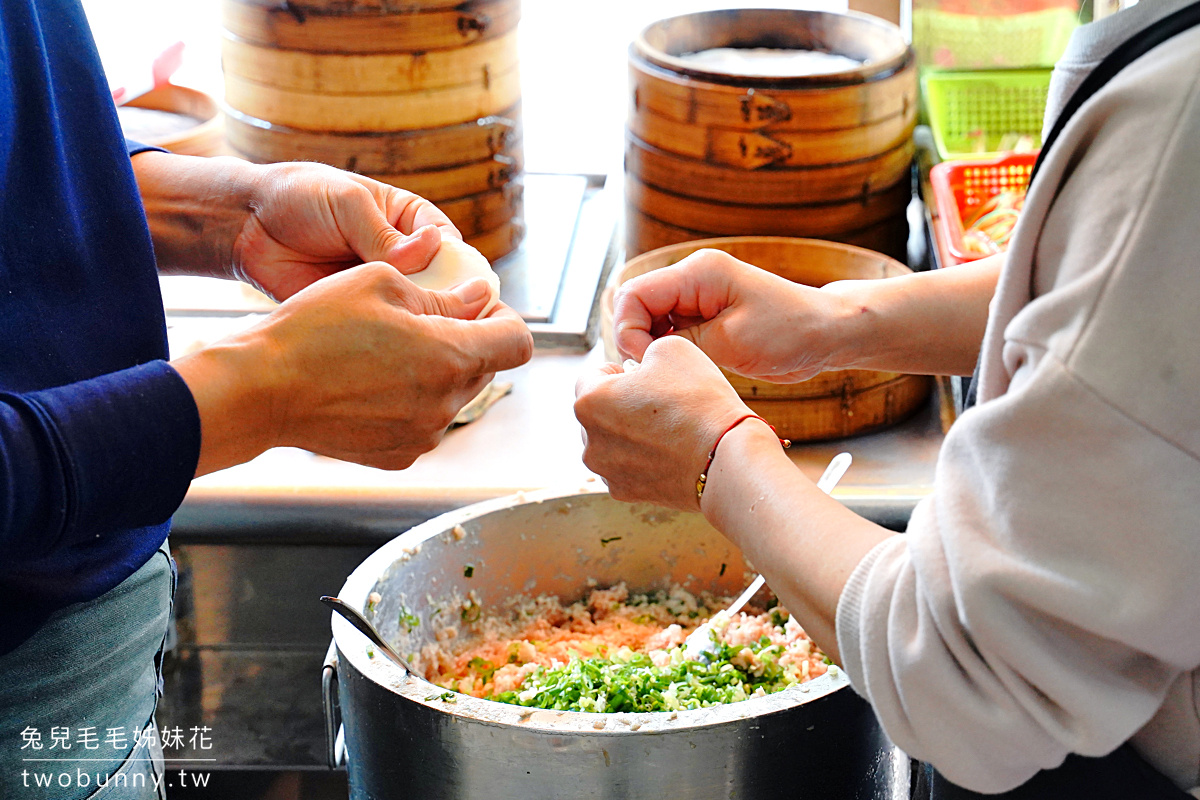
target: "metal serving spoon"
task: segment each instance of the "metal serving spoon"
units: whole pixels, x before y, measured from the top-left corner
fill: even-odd
[[[726,609],[719,612],[688,635],[684,642],[686,657],[693,659],[707,659],[717,650],[717,644],[711,636],[713,622],[720,618],[729,618],[739,611],[765,584],[765,578],[760,574],[741,595]],[[817,487],[827,494],[831,492],[852,463],[852,457],[848,452],[842,452],[833,458],[820,478],[817,482]]]
[[[358,610],[336,597],[328,596],[321,596],[320,601],[339,614],[364,635],[394,663],[409,673],[416,674],[412,666],[389,645],[369,620],[364,617]]]

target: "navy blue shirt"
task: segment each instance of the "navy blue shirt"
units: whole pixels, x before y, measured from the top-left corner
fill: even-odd
[[[136,571],[162,543],[193,474],[199,454],[199,419],[192,395],[168,363],[165,324],[151,240],[126,147],[85,15],[76,0],[0,0],[0,479],[0,654],[16,649],[55,609],[101,596]]]

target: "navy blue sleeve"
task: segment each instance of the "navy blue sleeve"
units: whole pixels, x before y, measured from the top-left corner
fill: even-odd
[[[163,148],[145,144],[126,138],[125,141],[125,146],[129,156],[131,157],[143,152],[170,152]]]
[[[145,527],[165,522],[181,503],[199,460],[200,420],[192,395],[181,377],[164,360],[152,362],[61,387],[18,394],[0,392],[0,551],[16,562],[35,560],[121,529]]]

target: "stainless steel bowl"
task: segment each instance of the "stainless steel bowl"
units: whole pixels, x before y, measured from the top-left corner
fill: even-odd
[[[840,670],[777,694],[713,708],[675,713],[599,714],[534,710],[448,693],[370,653],[367,641],[341,618],[333,618],[334,645],[326,673],[328,727],[332,735],[342,721],[351,798],[486,798],[490,800],[533,800],[543,798],[780,798],[908,798],[910,761],[887,741],[869,706],[854,693]],[[406,639],[399,623],[401,606],[427,623],[439,605],[473,590],[483,608],[495,607],[514,594],[556,594],[568,602],[585,595],[589,579],[602,586],[625,581],[633,592],[663,589],[677,583],[692,590],[734,595],[745,585],[749,569],[740,552],[698,515],[617,502],[603,492],[576,494],[521,494],[464,508],[421,524],[376,551],[351,574],[339,597],[365,611],[372,591],[383,596],[373,611],[376,625],[389,640]],[[422,623],[405,643],[410,651],[432,632]]]

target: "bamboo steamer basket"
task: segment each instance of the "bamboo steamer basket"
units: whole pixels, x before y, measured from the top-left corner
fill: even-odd
[[[320,53],[281,49],[256,45],[227,34],[222,41],[222,62],[224,71],[252,84],[309,94],[357,95],[388,93],[402,93],[467,85],[489,86],[492,77],[510,72],[518,64],[518,42],[516,30],[502,36],[447,50],[364,54]]]
[[[440,169],[405,173],[367,175],[375,179],[412,192],[436,203],[504,188],[509,182],[521,173],[521,165],[518,158],[498,155],[486,160]]]
[[[464,241],[473,246],[490,261],[494,262],[515,249],[523,239],[525,232],[525,224],[522,218],[514,217],[503,224],[493,229],[477,234],[464,237]]]
[[[521,94],[519,69],[514,65],[505,73],[489,76],[474,83],[418,91],[371,94],[318,94],[262,85],[230,73],[225,74],[226,101],[232,107],[247,115],[294,128],[336,132],[385,131],[425,129],[459,124],[497,113],[519,101]]]
[[[281,4],[256,0],[223,0],[224,39],[222,53],[229,118],[228,139],[233,150],[259,163],[294,160],[318,160],[409,190],[437,203],[466,238],[493,260],[511,251],[523,236],[521,171],[520,88],[516,27],[520,12],[519,0],[468,0],[455,3],[431,0],[397,3],[390,0],[300,0]]]
[[[678,156],[651,146],[630,134],[626,139],[625,168],[647,184],[671,193],[719,202],[749,205],[798,205],[867,198],[880,187],[892,187],[909,177],[915,147],[911,140],[906,140],[896,148],[862,160],[817,166],[758,170],[748,177],[745,170],[715,165]]]
[[[450,219],[462,234],[464,238],[474,237],[499,228],[514,218],[522,216],[523,204],[523,185],[518,181],[510,181],[501,188],[442,202],[437,205]]]
[[[749,407],[775,426],[780,436],[799,441],[814,441],[862,434],[898,423],[919,409],[926,402],[932,387],[931,377],[869,370],[825,371],[807,382],[779,384],[749,379],[722,371]],[[620,362],[613,334],[613,310],[615,287],[653,270],[672,265],[704,247],[716,249],[793,281],[819,287],[836,280],[890,278],[910,273],[909,268],[879,253],[839,243],[786,237],[748,236],[693,241],[655,249],[631,259],[620,269],[601,299],[601,326],[606,358]]]
[[[656,22],[644,30],[630,48],[630,107],[626,153],[627,252],[644,253],[649,239],[674,239],[664,231],[691,231],[695,238],[744,235],[797,236],[843,241],[870,229],[898,230],[911,200],[912,131],[916,120],[916,75],[913,54],[896,26],[865,15],[792,10],[744,9],[688,14]],[[681,56],[714,48],[761,48],[828,52],[857,60],[859,66],[827,74],[801,74],[781,77],[735,74]],[[886,241],[886,252],[902,255],[907,234],[898,234]]]
[[[138,140],[144,144],[161,147],[177,154],[204,156],[214,156],[224,153],[223,128],[219,104],[209,95],[187,87],[165,84],[129,101],[126,106],[170,112],[195,119],[195,125],[185,131],[157,137],[144,137]]]
[[[222,7],[223,26],[228,33],[247,43],[286,50],[322,53],[411,53],[450,49],[504,35],[515,30],[520,16],[520,0],[469,0],[452,7],[417,7],[391,13],[368,10],[305,9],[290,3],[265,5],[235,0],[224,0]]]
[[[820,166],[841,161],[852,162],[892,150],[909,141],[915,124],[917,109],[914,104],[905,113],[850,128],[835,130],[794,130],[774,128],[750,131],[719,126],[699,126],[684,124],[648,111],[631,108],[628,118],[630,133],[649,145],[667,152],[715,165],[754,170],[769,166],[788,167]]]
[[[337,14],[373,12],[394,14],[433,10],[441,10],[454,8],[462,4],[463,0],[287,0],[286,6],[303,14],[314,13]],[[274,8],[281,7],[281,0],[243,0],[246,4]]]
[[[251,160],[263,163],[293,160],[317,161],[364,174],[390,174],[443,168],[485,160],[497,156],[519,158],[522,137],[519,106],[514,106],[498,114],[456,125],[426,130],[337,133],[307,131],[261,120],[235,110],[227,109],[226,136],[231,146]]]
[[[647,215],[677,227],[727,236],[750,235],[798,236],[816,238],[834,237],[844,232],[871,226],[886,220],[903,216],[911,199],[911,185],[907,175],[891,186],[855,199],[799,205],[745,205],[707,201],[663,191],[626,175],[626,196],[629,206]]]
[[[649,217],[631,208],[627,213],[627,235],[630,253],[643,253],[670,245],[710,238],[705,233],[672,226]],[[863,229],[837,234],[837,241],[854,246],[878,252],[899,260],[906,258],[909,229],[907,219],[895,218]],[[823,237],[811,236],[818,239]]]

